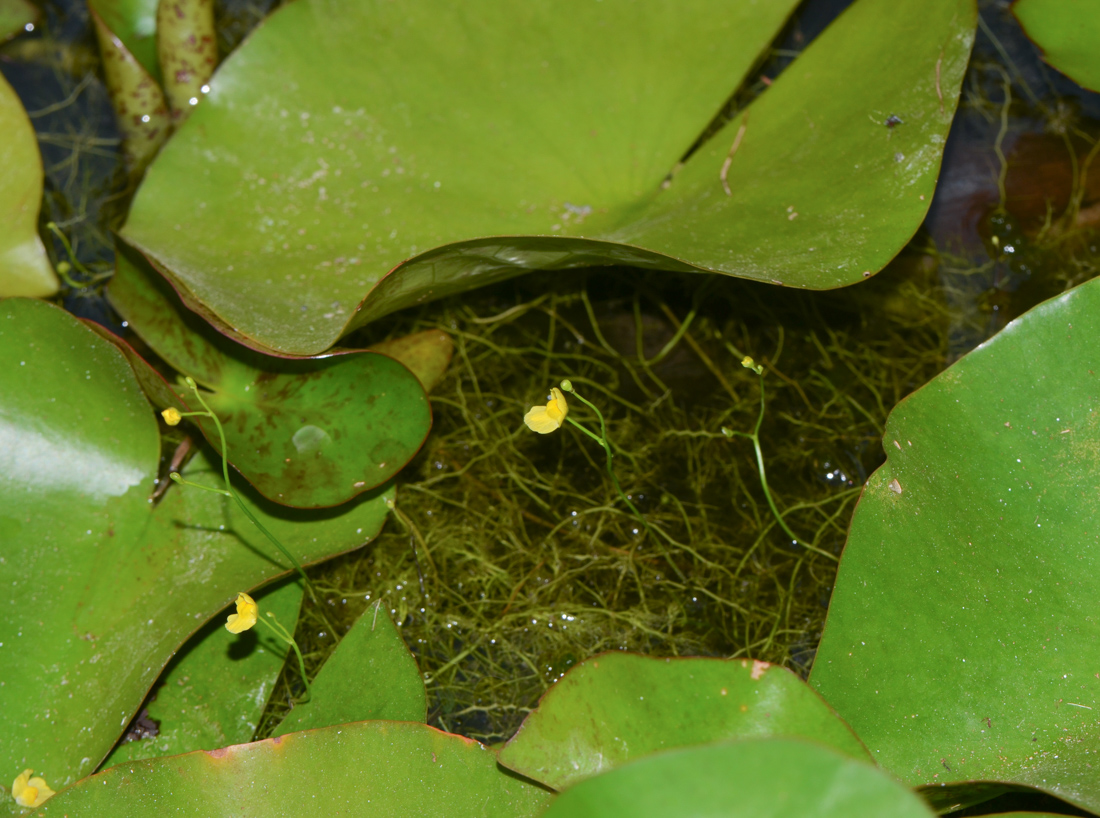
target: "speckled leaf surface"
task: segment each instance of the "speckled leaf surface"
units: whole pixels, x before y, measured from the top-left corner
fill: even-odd
[[[24,30],[27,25],[34,22],[38,19],[38,10],[26,0],[0,0],[0,43]]]
[[[157,423],[128,364],[113,345],[58,308],[29,298],[0,301],[0,583],[5,589],[5,604],[0,607],[0,661],[4,671],[0,694],[0,755],[15,772],[32,767],[56,788],[92,772],[113,747],[173,652],[241,590],[248,590],[288,572],[281,556],[226,496],[173,486],[155,507],[150,500],[160,456]],[[335,510],[301,511],[266,502],[240,480],[234,486],[253,512],[305,564],[360,546],[381,530],[392,489],[381,490]],[[184,470],[188,479],[213,486],[220,484],[220,472],[200,453]],[[12,799],[1,796],[0,811],[16,809]]]
[[[296,705],[274,732],[273,736],[356,721],[377,720],[426,722],[427,718],[427,698],[424,684],[416,663],[387,612],[376,605],[365,612],[340,642],[312,683],[312,696],[307,702]]]
[[[256,628],[234,635],[225,630],[225,615],[218,614],[189,640],[168,665],[154,689],[155,698],[147,704],[148,718],[158,725],[158,734],[124,743],[115,748],[103,763],[104,768],[141,759],[175,755],[196,750],[208,750],[251,741],[289,650],[286,644],[276,639],[267,630]],[[303,595],[300,579],[281,581],[253,594],[262,611],[271,611],[288,630],[294,631]]]
[[[43,188],[43,167],[34,130],[19,98],[4,78],[0,76],[0,158],[0,288],[0,297],[9,296],[48,297],[58,292],[59,284],[37,231],[37,223]]]
[[[698,658],[663,659],[623,653],[609,653],[588,660],[573,668],[545,694],[537,709],[527,717],[516,734],[500,752],[501,763],[528,777],[558,789],[639,758],[665,750],[739,738],[771,736],[807,737],[857,758],[868,758],[867,750],[827,704],[789,670],[757,661]]]
[[[551,797],[545,790],[498,770],[493,752],[474,741],[415,723],[374,721],[296,733],[260,742],[113,767],[48,800],[34,815],[115,818],[122,815],[166,814],[212,818],[235,816],[369,816],[373,818],[452,818],[459,816],[494,818],[525,818],[541,814]]]
[[[1086,88],[1100,91],[1100,0],[1017,0],[1011,8],[1028,35],[1042,51],[1044,59],[1055,68]]]
[[[337,505],[390,479],[416,453],[431,427],[431,410],[420,382],[405,366],[385,355],[368,352],[349,352],[315,360],[294,360],[258,354],[220,335],[181,304],[165,281],[142,262],[141,257],[120,248],[109,295],[112,304],[141,338],[168,363],[209,391],[204,397],[223,422],[230,462],[266,497],[294,507],[324,507]],[[216,428],[208,418],[193,418],[208,439],[219,446]],[[175,389],[193,409],[197,403],[184,385]]]
[[[1100,747],[1100,537],[1094,505],[1100,493],[1100,281],[1094,280],[1031,310],[897,406],[889,418],[884,439],[887,462],[869,480],[855,513],[810,682],[857,731],[880,764],[915,786],[987,781],[1029,785],[1095,811],[1100,810],[1100,779],[1095,766]]]
[[[855,760],[832,749],[802,741],[774,738],[750,740],[677,750],[652,756],[584,781],[560,795],[545,814],[546,818],[606,818],[613,815],[640,818],[837,818],[930,818],[935,815],[916,795],[866,761]]]
[[[280,7],[218,70],[206,100],[151,167],[123,233],[224,331],[258,348],[293,354],[321,353],[349,331],[391,311],[531,270],[618,262],[681,271],[712,271],[817,289],[851,284],[879,269],[912,237],[929,204],[972,39],[974,0],[857,0],[751,108],[751,118],[723,183],[721,174],[743,120],[729,124],[674,174],[679,162],[774,37],[794,2],[552,2],[449,4],[428,0],[400,3],[307,0]],[[885,126],[892,114],[904,125]]]
[[[130,173],[135,176],[141,173],[168,137],[170,130],[170,119],[163,91],[144,65],[130,51],[93,8],[90,12],[100,50],[104,76],[120,132],[123,137],[123,147]]]
[[[172,111],[172,121],[177,124],[187,117],[206,92],[202,90],[213,73],[218,61],[213,0],[160,0],[157,7],[157,49],[164,89]]]
[[[88,0],[89,9],[98,16],[108,29],[156,82],[160,81],[160,71],[157,57],[156,38],[156,20],[158,0]]]

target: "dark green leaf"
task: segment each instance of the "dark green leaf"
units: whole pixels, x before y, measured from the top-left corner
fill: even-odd
[[[415,660],[408,650],[388,614],[377,606],[368,609],[344,637],[312,683],[312,696],[307,703],[297,705],[285,718],[273,735],[279,736],[291,732],[365,720],[427,721],[427,701],[425,688]]]
[[[390,479],[414,455],[430,430],[431,412],[422,386],[407,368],[385,355],[367,352],[349,352],[315,360],[294,360],[261,355],[224,337],[183,306],[165,282],[131,251],[121,247],[109,294],[112,303],[139,336],[166,361],[210,391],[204,397],[223,422],[230,462],[266,497],[297,508],[335,506]],[[214,447],[220,448],[217,430],[209,418],[193,418]],[[200,408],[187,387],[176,385],[175,389],[192,410]]]
[[[115,748],[103,763],[105,767],[136,760],[217,748],[251,741],[257,725],[289,651],[288,646],[258,627],[235,636],[225,631],[225,616],[218,615],[193,637],[168,666],[154,690],[156,698],[147,705],[148,717],[158,725],[158,735],[124,743]],[[278,583],[257,593],[254,598],[263,611],[273,611],[281,623],[293,633],[303,595],[300,579],[292,579]]]
[[[0,579],[6,602],[0,609],[0,755],[14,775],[31,767],[56,789],[92,771],[112,748],[170,657],[190,636],[236,596],[291,570],[279,553],[226,496],[173,485],[155,508],[150,500],[159,461],[158,427],[128,363],[113,345],[55,306],[25,298],[0,301]],[[355,548],[373,537],[384,523],[393,489],[379,490],[337,510],[299,511],[264,501],[241,480],[234,485],[248,506],[303,564]],[[200,454],[185,469],[186,478],[213,487],[221,485],[221,471]]]
[[[1100,810],[1100,780],[1095,771],[1100,745],[1100,615],[1100,534],[1093,508],[1100,493],[1100,283],[1095,280],[1035,308],[898,405],[889,418],[884,441],[888,461],[868,481],[854,518],[810,682],[858,732],[879,763],[914,786],[986,781],[1032,786],[1092,810]]]

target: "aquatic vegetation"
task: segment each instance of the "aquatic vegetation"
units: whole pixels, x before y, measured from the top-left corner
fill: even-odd
[[[1093,389],[1100,189],[1091,170],[1100,148],[1088,98],[1046,94],[1002,34],[1008,14],[967,0],[860,0],[828,23],[792,3],[636,6],[612,0],[567,15],[553,2],[485,9],[300,0],[275,11],[212,77],[216,43],[240,43],[239,20],[263,16],[268,0],[235,11],[189,0],[94,0],[82,34],[59,37],[52,5],[2,55],[70,75],[56,97],[14,113],[35,124],[41,156],[71,144],[71,158],[46,162],[41,223],[28,233],[53,256],[65,310],[24,297],[0,302],[0,581],[12,597],[0,614],[0,754],[19,775],[0,812],[96,816],[159,808],[192,812],[504,815],[820,813],[841,816],[1006,810],[993,796],[1022,787],[1063,801],[1030,807],[1100,812],[1091,760],[1100,749],[1089,677],[1095,639],[1088,499],[1096,490]],[[113,91],[129,165],[86,113]],[[936,186],[949,132],[986,156]],[[27,18],[17,0],[0,0],[0,22]],[[105,153],[96,170],[77,158],[92,143]]]

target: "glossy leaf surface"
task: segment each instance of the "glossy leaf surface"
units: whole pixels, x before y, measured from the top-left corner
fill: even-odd
[[[296,508],[335,506],[390,479],[415,454],[429,431],[432,415],[420,381],[406,367],[384,355],[366,352],[347,353],[316,360],[290,360],[258,354],[225,338],[180,304],[166,281],[125,250],[119,253],[109,298],[134,331],[169,364],[211,391],[203,397],[223,423],[231,463],[265,496]],[[216,428],[208,418],[193,419],[213,445],[219,446]],[[188,388],[177,385],[176,390],[192,409],[200,408]]]
[[[154,691],[156,697],[147,705],[148,717],[158,725],[159,734],[118,745],[103,763],[105,767],[141,759],[180,754],[196,750],[210,750],[251,740],[288,653],[288,647],[265,630],[257,628],[233,636],[224,629],[225,616],[217,615],[204,628],[194,635],[166,668]],[[262,611],[271,611],[293,633],[303,595],[300,580],[292,579],[275,584],[255,594],[255,599]]]
[[[1012,8],[1027,34],[1043,52],[1044,59],[1051,65],[1083,86],[1095,91],[1100,90],[1100,0],[1017,0]]]
[[[19,98],[4,78],[0,76],[0,158],[0,241],[0,296],[19,296],[46,297],[57,293],[59,284],[37,231],[37,223],[43,188],[43,168],[34,130]]]
[[[809,688],[789,670],[762,662],[697,658],[663,659],[614,652],[590,659],[572,669],[546,693],[536,710],[525,719],[518,732],[501,751],[501,764],[558,790],[617,766],[660,751],[738,738],[773,736],[805,737],[835,748],[851,757],[868,758],[867,751],[843,721]]]
[[[885,264],[911,237],[928,207],[973,33],[973,0],[859,0],[755,103],[736,155],[720,178],[743,119],[729,124],[669,178],[682,158],[773,38],[795,3],[708,0],[694,4],[608,0],[600,3],[494,2],[458,6],[428,0],[400,3],[306,0],[279,8],[221,67],[204,102],[150,169],[123,233],[175,282],[185,300],[224,331],[257,348],[292,354],[321,353],[349,331],[393,310],[532,270],[619,262],[682,271],[713,271],[806,287],[834,287],[859,281]],[[885,123],[893,113],[905,123],[891,130]]]
[[[292,732],[358,721],[377,720],[426,722],[427,702],[425,687],[416,663],[387,612],[376,606],[367,610],[344,637],[312,683],[312,696],[309,701],[295,706],[272,735],[277,736]]]
[[[1100,534],[1093,509],[1100,486],[1100,283],[1094,280],[1030,311],[898,405],[888,419],[884,443],[888,461],[869,480],[856,511],[810,682],[854,728],[881,764],[914,786],[985,780],[1031,786],[1095,811],[1100,810],[1100,785],[1095,762],[1100,749],[1100,635]]]
[[[931,818],[934,814],[916,795],[872,765],[807,742],[776,738],[750,740],[677,750],[652,756],[584,781],[560,795],[545,814],[546,818],[605,818],[619,815],[634,818],[795,818]]]
[[[0,610],[0,637],[4,684],[0,686],[0,755],[12,769],[33,768],[57,788],[91,772],[110,751],[173,653],[198,629],[237,595],[288,572],[279,553],[226,496],[173,486],[155,507],[150,501],[160,457],[157,424],[128,364],[113,345],[52,304],[24,299],[0,301],[0,579],[7,600]],[[254,514],[305,564],[358,547],[378,533],[388,511],[384,501],[393,489],[375,492],[337,510],[297,511],[261,499],[241,480],[234,485]],[[188,480],[219,486],[221,473],[201,453],[184,470]],[[0,808],[15,808],[6,797]]]
[[[0,0],[0,43],[24,30],[27,24],[35,22],[38,18],[38,12],[35,6],[24,0]]]
[[[476,742],[416,723],[375,721],[302,732],[250,744],[118,766],[87,779],[44,804],[36,815],[99,818],[155,813],[202,816],[370,816],[374,818],[481,816],[488,818],[523,818],[540,814],[551,797],[545,790],[499,771],[492,752]]]

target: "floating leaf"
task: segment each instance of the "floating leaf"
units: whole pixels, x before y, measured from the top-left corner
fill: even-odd
[[[750,740],[660,753],[584,781],[560,795],[545,814],[546,818],[605,818],[609,816],[629,816],[633,818],[758,818],[765,815],[769,818],[931,818],[934,814],[916,795],[870,764],[817,745],[794,740],[773,738]]]
[[[586,661],[566,673],[549,691],[500,753],[501,763],[530,778],[560,790],[595,774],[660,751],[736,738],[768,736],[808,737],[856,758],[868,758],[867,751],[851,731],[821,699],[790,671],[764,662],[699,658],[662,659],[612,652]]]
[[[442,331],[433,329],[372,345],[369,350],[385,354],[399,361],[415,374],[426,392],[430,392],[445,373],[454,351],[454,345],[449,335]]]
[[[1100,637],[1100,534],[1092,508],[1100,491],[1100,281],[1089,282],[1030,311],[898,405],[888,419],[884,443],[888,461],[868,481],[853,520],[810,682],[858,732],[879,763],[911,784],[928,786],[986,780],[1035,787],[1091,810],[1100,810],[1100,780],[1095,773],[1100,744]]]
[[[308,702],[295,706],[273,734],[277,736],[296,731],[366,720],[415,721],[424,722],[427,717],[427,700],[424,684],[415,661],[389,616],[376,605],[366,611],[344,637],[312,683],[312,695]]]
[[[162,277],[149,269],[136,254],[120,246],[108,297],[133,330],[169,364],[210,391],[203,396],[224,424],[230,461],[263,495],[284,504],[299,507],[335,506],[390,479],[416,453],[431,427],[431,410],[418,378],[396,360],[373,352],[347,352],[315,360],[291,360],[258,354],[222,336],[183,306]],[[208,418],[194,418],[208,440],[219,447],[217,431]],[[188,406],[197,410],[196,401],[185,387],[176,387]]]
[[[375,818],[482,816],[513,818],[539,815],[551,798],[545,790],[498,770],[494,753],[476,742],[417,723],[373,721],[313,730],[211,752],[202,752],[120,765],[91,777],[46,802],[36,815],[93,818],[161,812],[201,815],[369,815]]]
[[[795,2],[650,3],[641,14],[633,0],[614,0],[563,7],[551,0],[454,6],[426,0],[399,3],[306,0],[281,7],[222,65],[205,102],[156,161],[135,200],[124,234],[220,327],[255,347],[290,354],[321,353],[349,331],[391,311],[528,271],[620,262],[680,271],[714,271],[803,287],[827,288],[853,283],[881,268],[910,238],[927,210],[972,40],[974,0],[858,0],[750,107],[751,119],[731,122],[670,177],[678,162],[770,43]]]
[[[204,88],[212,75],[217,64],[217,47],[214,20],[213,0],[160,0],[157,11],[157,49],[165,91],[171,107],[173,123],[179,124],[205,94]]]
[[[33,24],[38,18],[39,13],[36,7],[25,0],[0,0],[0,43],[23,31],[28,24]]]
[[[37,232],[37,223],[43,188],[43,169],[35,133],[19,98],[4,78],[0,75],[0,132],[4,135],[0,142],[0,224],[4,225],[0,233],[0,296],[48,297],[58,291],[59,283],[46,255],[45,249]]]
[[[170,120],[163,92],[146,68],[127,48],[92,7],[91,15],[100,49],[105,79],[120,130],[124,138],[123,143],[128,167],[132,176],[139,175],[157,152],[170,133]]]
[[[150,500],[159,461],[158,426],[127,362],[115,347],[59,308],[31,299],[0,301],[0,580],[7,603],[0,608],[0,637],[4,684],[0,686],[0,756],[13,771],[33,768],[57,788],[92,771],[110,751],[173,653],[199,628],[237,595],[288,572],[282,557],[227,496],[174,485],[154,508]],[[297,511],[264,501],[241,480],[234,485],[246,504],[303,564],[355,548],[376,535],[385,520],[393,489],[381,490],[335,510]],[[221,485],[221,470],[199,453],[184,470],[187,479],[214,487]]]
[[[1087,88],[1100,92],[1100,0],[1016,0],[1011,9],[1031,39],[1042,49],[1044,59],[1055,68]]]
[[[147,706],[148,716],[158,727],[157,735],[127,742],[116,747],[102,764],[108,767],[121,763],[200,750],[210,750],[251,740],[289,650],[285,644],[258,627],[235,636],[226,633],[224,616],[216,616],[203,629],[196,633],[167,667],[154,691],[155,697]],[[280,622],[293,633],[303,595],[300,580],[294,579],[278,583],[257,593],[255,599],[262,610],[274,612]]]

